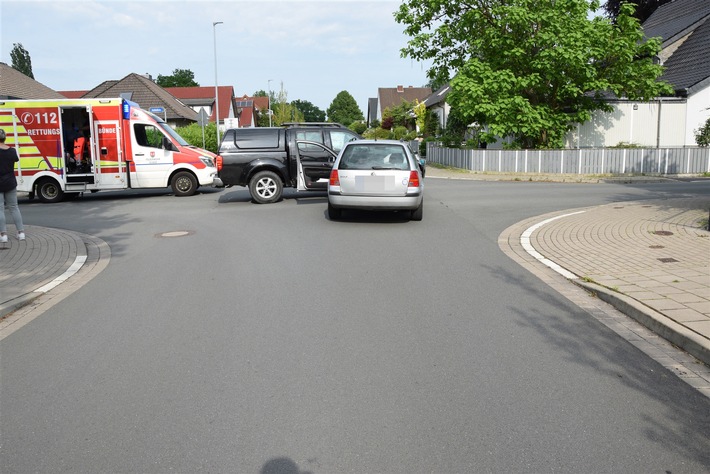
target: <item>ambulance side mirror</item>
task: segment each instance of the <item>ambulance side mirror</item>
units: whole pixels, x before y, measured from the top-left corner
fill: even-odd
[[[175,148],[172,143],[167,137],[163,136],[162,141],[162,146],[165,150],[172,151],[176,151]]]

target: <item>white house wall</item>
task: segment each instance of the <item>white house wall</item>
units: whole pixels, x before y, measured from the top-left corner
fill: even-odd
[[[674,102],[660,101],[661,110],[660,131],[660,141],[653,141],[655,147],[657,142],[659,147],[672,147],[695,146],[695,141],[688,142],[686,139],[687,121],[686,123],[687,102],[683,102],[673,101]]]
[[[688,126],[686,130],[685,141],[692,146],[696,145],[695,136],[695,130],[697,130],[703,126],[710,116],[710,86],[698,92],[692,95],[688,98],[687,117]]]
[[[450,112],[450,106],[446,103],[444,103],[443,106],[436,106],[432,108],[433,113],[437,115],[439,126],[442,130],[446,128],[449,114]]]
[[[615,146],[621,143],[634,144],[644,147],[681,147],[685,145],[695,145],[694,141],[686,144],[686,102],[674,100],[670,102],[664,101],[640,102],[619,102],[610,104],[614,109],[610,112],[597,112],[593,114],[592,120],[578,126],[576,130],[571,131],[566,138],[566,146],[572,148],[594,148]],[[659,132],[659,108],[660,110],[660,136]]]

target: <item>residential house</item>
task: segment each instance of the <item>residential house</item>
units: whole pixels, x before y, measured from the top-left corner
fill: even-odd
[[[447,83],[425,99],[424,103],[427,109],[434,113],[438,117],[439,128],[443,130],[446,128],[448,119],[450,112],[450,105],[445,101],[451,90],[451,86]]]
[[[267,115],[271,114],[271,107],[270,98],[265,96],[260,96],[256,97],[252,97],[254,102],[255,112],[259,115]],[[255,120],[254,126],[258,126]]]
[[[165,90],[198,113],[203,109],[209,116],[209,122],[215,122],[216,109],[215,106],[215,88],[208,86],[196,86],[192,87],[167,87]],[[218,86],[217,89],[220,129],[231,128],[232,124],[231,122],[236,116],[236,110],[234,94],[234,90],[232,86]]]
[[[105,81],[83,95],[81,98],[120,97],[138,104],[142,109],[152,111],[161,117],[173,127],[185,126],[197,121],[199,114],[154,82],[150,76],[131,73],[122,79]]]
[[[15,100],[34,99],[61,99],[65,98],[63,95],[18,71],[5,63],[0,62],[0,100],[5,99]]]
[[[430,87],[405,87],[400,85],[395,88],[378,88],[378,100],[379,110],[375,110],[375,115],[379,121],[382,119],[382,112],[387,109],[395,107],[399,105],[404,101],[411,102],[417,101],[422,102],[431,95],[432,91]],[[368,120],[370,117],[372,110],[368,110]]]
[[[657,59],[666,69],[660,80],[667,81],[674,88],[674,95],[646,102],[615,99],[608,101],[615,109],[609,113],[596,113],[591,121],[580,125],[577,130],[568,136],[568,147],[599,147],[612,146],[622,143],[630,143],[646,147],[673,147],[696,146],[695,133],[710,116],[710,0],[676,0],[659,7],[642,25],[647,38],[659,37],[662,41],[662,49]]]
[[[229,128],[245,128],[258,126],[258,120],[259,114],[268,114],[269,106],[269,97],[254,97],[245,95],[235,99],[236,113],[236,117]]]
[[[372,123],[378,120],[378,98],[368,98],[368,108],[366,118],[366,123],[368,128],[372,126]]]

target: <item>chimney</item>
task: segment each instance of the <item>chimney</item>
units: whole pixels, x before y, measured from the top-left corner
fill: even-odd
[[[404,88],[403,85],[398,85],[397,87],[397,91],[398,93],[402,93],[404,92]]]

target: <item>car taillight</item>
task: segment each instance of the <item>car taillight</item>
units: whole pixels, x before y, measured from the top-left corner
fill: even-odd
[[[420,186],[420,182],[419,173],[416,171],[410,171],[410,173],[408,187],[414,187],[418,188]],[[332,181],[332,176],[331,179]]]
[[[334,169],[335,170],[332,170],[330,175],[329,184],[331,186],[340,186],[338,171]]]
[[[217,155],[215,160],[215,164],[217,169],[217,171],[221,171],[223,167],[223,158],[219,155]]]

